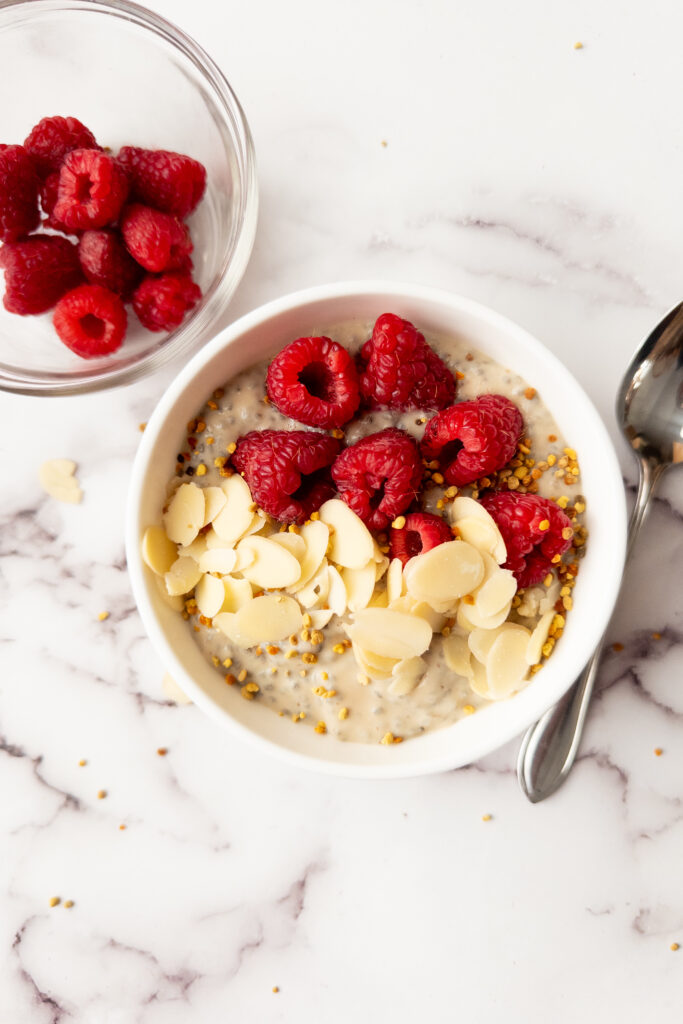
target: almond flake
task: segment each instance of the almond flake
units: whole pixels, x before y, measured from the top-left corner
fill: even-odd
[[[314,609],[309,612],[311,619],[311,625],[314,630],[322,630],[329,622],[334,614],[331,608],[325,609]]]
[[[226,498],[226,502],[222,510],[213,521],[213,528],[220,538],[234,544],[251,527],[254,517],[254,508],[252,496],[248,486],[242,477],[238,474],[234,474],[222,481],[221,486]]]
[[[164,529],[159,526],[149,526],[143,536],[141,548],[142,557],[146,565],[154,572],[161,576],[168,572],[178,556],[176,546],[168,537]]]
[[[186,483],[179,486],[171,500],[164,518],[164,523],[167,534],[171,540],[180,545],[187,546],[193,542],[204,523],[205,507],[204,491],[194,483]]]
[[[202,575],[201,571],[194,559],[186,556],[180,556],[173,564],[164,577],[168,592],[171,596],[187,594],[198,583]]]
[[[503,623],[507,618],[509,614],[511,606],[511,602],[504,606],[499,612],[494,615],[489,617],[483,616],[479,613],[475,605],[469,605],[462,601],[458,607],[457,616],[457,624],[468,632],[475,628],[490,629],[495,629]]]
[[[323,559],[321,566],[311,580],[302,588],[296,590],[296,597],[300,604],[305,608],[309,608],[320,607],[327,602],[330,584],[327,559]]]
[[[488,687],[491,699],[505,699],[518,689],[528,672],[528,665],[526,657],[529,641],[529,632],[520,630],[506,630],[500,634],[490,649],[486,664]]]
[[[44,462],[39,468],[38,476],[41,486],[46,493],[57,500],[66,503],[80,503],[82,496],[82,492],[74,475],[77,466],[73,461],[64,459],[55,459]]]
[[[305,543],[305,553],[301,561],[300,576],[296,585],[289,589],[293,593],[307,584],[318,571],[325,557],[329,540],[329,528],[318,519],[304,524],[301,528],[299,535]]]
[[[529,665],[537,664],[541,660],[543,646],[548,637],[550,627],[555,616],[555,611],[552,609],[542,616],[531,634],[526,653],[526,660]]]
[[[232,572],[235,568],[237,560],[237,554],[234,549],[226,548],[216,548],[214,549],[207,549],[199,558],[199,567],[203,573],[217,572],[226,575]]]
[[[227,499],[223,489],[217,486],[209,486],[203,489],[205,501],[205,510],[203,526],[207,525],[213,521],[226,504]]]
[[[475,597],[475,607],[478,614],[486,618],[490,618],[496,614],[505,606],[509,605],[517,590],[517,583],[513,574],[508,570],[499,569],[494,573],[478,588]]]
[[[327,602],[333,613],[339,616],[343,615],[346,609],[346,588],[340,572],[333,566],[328,565],[329,587]]]
[[[231,576],[226,576],[222,578],[225,594],[223,609],[226,612],[235,613],[247,603],[253,599],[253,593],[251,585],[246,579],[242,579]]]
[[[156,584],[160,596],[167,605],[176,612],[182,612],[184,609],[184,601],[182,595],[177,595],[173,596],[169,594],[166,585],[165,578],[155,574],[153,578]]]
[[[413,691],[424,676],[427,666],[425,661],[422,657],[417,656],[397,662],[392,671],[392,681],[388,688],[388,692],[395,696],[405,695]]]
[[[263,595],[246,604],[237,612],[235,626],[238,633],[255,643],[280,640],[300,630],[302,626],[302,613],[298,604],[293,598],[283,595]]]
[[[347,596],[346,602],[350,612],[358,612],[367,606],[372,596],[375,584],[375,567],[377,563],[371,561],[365,567],[357,569],[344,568],[341,573]]]
[[[213,617],[213,626],[218,629],[235,645],[244,649],[258,644],[259,640],[252,640],[248,637],[243,636],[236,627],[237,614],[230,612],[221,612]]]
[[[437,546],[411,559],[405,569],[406,584],[409,593],[417,599],[426,601],[437,610],[445,611],[444,606],[473,591],[481,582],[484,577],[484,565],[481,555],[472,545],[460,540],[454,540]]]
[[[468,644],[467,637],[451,632],[448,636],[443,638],[443,650],[446,663],[451,670],[457,674],[468,679],[472,677],[471,658],[471,653]]]
[[[523,626],[512,623],[504,622],[498,627],[491,629],[484,629],[477,627],[470,633],[467,639],[468,644],[471,651],[480,663],[486,665],[488,656],[493,645],[500,635],[507,630],[512,630],[523,631],[526,635],[528,640],[529,633]]]
[[[223,610],[226,594],[223,580],[205,573],[200,580],[195,589],[195,597],[200,613],[206,617],[211,619]]]
[[[498,564],[502,564],[506,561],[507,555],[505,545],[496,522],[486,509],[477,501],[471,498],[459,496],[455,498],[450,507],[451,522],[456,524],[463,538],[481,550],[482,546],[475,538],[487,538],[483,549],[487,551],[495,557]],[[479,532],[471,525],[474,518],[492,530],[496,541],[492,541],[488,533]],[[464,533],[462,527],[462,523],[466,523]],[[466,536],[467,532],[471,536]]]
[[[427,622],[420,617],[381,608],[366,608],[355,616],[355,622],[347,628],[348,635],[364,649],[378,655],[399,660],[421,654],[427,649],[431,640],[432,631]]]
[[[245,538],[239,542],[237,551],[253,553],[254,561],[240,570],[246,579],[260,587],[270,589],[290,586],[298,580],[301,574],[301,566],[298,560],[282,546],[264,537],[253,535]]]
[[[357,663],[365,675],[373,679],[381,681],[390,679],[393,669],[397,662],[397,659],[380,656],[363,648],[358,644],[352,641],[352,650]]]
[[[193,558],[199,564],[200,558],[206,551],[208,546],[205,534],[200,533],[190,545],[178,547],[178,556],[185,556]]]
[[[400,558],[393,558],[390,564],[387,573],[386,586],[389,603],[402,596],[405,591],[405,585],[403,575],[403,566]]]
[[[363,522],[343,500],[333,498],[324,503],[320,509],[320,520],[332,529],[330,541],[329,557],[331,561],[343,567],[360,569],[373,559],[374,545],[372,536]]]
[[[280,545],[290,552],[300,563],[302,562],[306,551],[306,544],[304,539],[301,535],[288,532],[269,534],[268,539]]]

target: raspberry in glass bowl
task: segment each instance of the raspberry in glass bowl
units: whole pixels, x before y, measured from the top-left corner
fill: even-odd
[[[0,248],[0,286],[8,301],[0,307],[0,388],[30,394],[64,394],[93,391],[130,382],[197,348],[217,325],[245,269],[254,239],[258,204],[252,139],[241,106],[219,68],[191,38],[156,14],[126,0],[94,4],[80,0],[17,0],[0,8],[0,59],[8,81],[31,80],[31,90],[16,90],[0,119],[0,235],[9,245],[4,255]],[[67,284],[108,289],[124,303],[127,320],[122,340],[97,321],[96,302],[84,315],[91,338],[71,344],[59,339],[52,319]],[[153,233],[164,236],[161,252],[146,243]],[[80,257],[81,273],[74,275],[74,253]]]

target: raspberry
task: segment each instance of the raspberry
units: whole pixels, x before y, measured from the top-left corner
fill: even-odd
[[[125,300],[129,299],[143,276],[143,270],[132,258],[125,247],[119,233],[112,230],[101,229],[85,231],[81,237],[78,248],[78,253],[81,266],[87,281],[92,284],[98,284],[118,294]]]
[[[238,440],[236,450],[232,457],[232,464],[244,477],[250,488],[254,501],[273,517],[283,522],[302,523],[328,499],[336,493],[329,477],[329,468],[341,446],[340,441],[327,435],[311,431],[291,431],[265,430],[252,431]]]
[[[83,358],[94,358],[112,353],[121,346],[126,330],[127,320],[125,309],[119,296],[100,285],[84,284],[67,293],[58,302],[53,315],[54,326],[60,338],[70,349]]]
[[[36,234],[23,241],[5,244],[0,251],[0,267],[5,270],[6,289],[3,301],[5,308],[11,313],[22,315],[43,313],[54,305],[64,293],[80,284],[82,278],[76,246],[67,239],[55,236]]]
[[[371,338],[361,348],[360,393],[369,407],[402,410],[442,409],[453,402],[455,394],[455,380],[449,369],[426,342],[423,336],[410,322],[388,312],[379,317],[374,326]]]
[[[24,146],[32,157],[36,168],[41,178],[44,178],[52,172],[58,171],[63,160],[67,153],[76,149],[100,149],[92,132],[75,117],[52,116],[43,118],[33,128],[24,142]]]
[[[40,182],[31,158],[22,146],[0,144],[0,241],[13,242],[32,231],[39,224],[38,195]]]
[[[428,513],[411,513],[406,518],[405,524],[401,529],[391,529],[390,541],[391,555],[392,559],[398,557],[404,566],[412,557],[453,539],[453,535],[450,528],[444,519],[439,516]]]
[[[325,428],[339,428],[351,419],[360,404],[357,373],[353,359],[345,348],[327,337],[302,337],[288,344],[269,365],[267,376],[267,391],[270,399],[281,413],[307,425]]]
[[[146,269],[155,273],[179,268],[193,249],[188,229],[177,217],[140,204],[135,203],[126,207],[122,215],[121,228],[124,240],[129,251],[136,261]]]
[[[442,473],[449,484],[462,486],[503,467],[514,456],[518,440],[523,430],[523,419],[516,405],[502,395],[486,394],[471,401],[464,401],[438,413],[427,423],[421,445],[422,456],[427,460],[438,459]]]
[[[366,437],[343,451],[332,465],[332,475],[342,498],[370,529],[382,530],[416,499],[422,479],[422,466],[416,442],[408,434],[397,428],[391,427]]]
[[[116,221],[127,196],[128,185],[125,173],[110,156],[98,150],[90,149],[75,149],[66,155],[60,169],[57,198],[52,211],[53,217],[71,231],[103,227]]]
[[[556,567],[552,560],[556,555],[561,555],[570,547],[572,540],[572,524],[568,517],[553,501],[531,494],[518,494],[511,492],[491,492],[480,499],[481,504],[495,520],[505,543],[507,551],[507,560],[503,567],[512,571],[521,589],[540,582]],[[568,535],[564,538],[563,531]]]
[[[201,298],[201,290],[187,272],[171,272],[157,276],[147,275],[133,295],[133,309],[144,327],[152,331],[172,330],[181,323],[185,315]]]
[[[187,156],[166,150],[149,150],[128,146],[122,148],[117,158],[128,174],[133,199],[184,219],[195,209],[203,195],[206,183],[206,170],[202,164]]]

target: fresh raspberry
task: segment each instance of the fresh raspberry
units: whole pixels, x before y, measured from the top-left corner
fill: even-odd
[[[118,232],[108,229],[85,231],[79,240],[78,253],[83,273],[89,283],[100,285],[118,294],[124,301],[129,299],[145,272],[129,254]]]
[[[369,407],[402,410],[442,409],[454,401],[455,381],[452,373],[426,342],[423,335],[408,321],[389,313],[380,316],[374,326],[371,338],[361,348],[360,393]]]
[[[184,219],[195,209],[203,195],[206,184],[206,170],[202,164],[187,156],[166,150],[149,150],[128,146],[122,148],[118,155],[118,161],[125,168],[131,187],[131,195],[133,199]]]
[[[406,518],[405,525],[399,529],[392,528],[390,538],[391,559],[398,557],[404,566],[414,556],[427,551],[445,542],[450,541],[454,538],[450,528],[442,517],[428,513],[411,513]]]
[[[116,221],[127,196],[128,186],[126,175],[113,158],[98,150],[90,149],[76,149],[66,154],[60,170],[57,199],[52,212],[53,217],[71,231],[103,227]]]
[[[65,294],[58,302],[53,315],[53,323],[58,335],[67,347],[83,358],[93,358],[114,353],[121,345],[126,331],[127,319],[125,308],[119,296],[100,285],[84,284]]]
[[[6,289],[3,301],[5,307],[9,312],[21,315],[42,313],[51,308],[65,293],[81,283],[82,277],[76,246],[65,238],[49,235],[36,234],[23,241],[5,244],[0,251],[0,266],[5,272]]]
[[[357,371],[352,357],[344,347],[327,337],[302,337],[288,344],[272,361],[267,371],[267,390],[269,398],[282,414],[307,425],[325,428],[340,428],[349,421],[359,406],[360,400]]]
[[[0,144],[0,241],[13,242],[32,231],[39,224],[38,195],[40,182],[31,158],[23,146]]]
[[[341,453],[332,466],[332,475],[342,498],[368,527],[381,531],[416,499],[422,479],[422,466],[416,442],[405,431],[391,427],[367,436]]]
[[[169,331],[180,325],[186,314],[201,299],[201,290],[188,273],[182,272],[170,272],[159,276],[147,275],[133,295],[133,308],[143,326],[152,331]]]
[[[32,157],[40,177],[44,178],[52,172],[58,171],[66,154],[76,149],[100,149],[92,132],[75,117],[52,116],[43,118],[33,128],[24,142],[24,146]]]
[[[120,225],[127,248],[136,261],[146,269],[155,273],[179,268],[185,258],[194,250],[188,229],[176,216],[159,211],[147,206],[133,203],[125,208]]]
[[[438,413],[427,423],[421,445],[422,456],[427,460],[439,460],[441,472],[449,485],[462,486],[503,467],[513,457],[524,426],[522,416],[516,405],[502,395],[486,394],[470,401],[464,401]]]
[[[328,435],[310,431],[255,430],[239,439],[231,461],[236,470],[241,472],[250,488],[254,501],[272,516],[282,522],[302,523],[328,499],[335,493],[329,474],[329,468],[341,446],[340,441]]]
[[[512,571],[521,589],[540,582],[555,568],[554,557],[563,554],[571,545],[573,532],[571,521],[555,502],[532,494],[519,494],[511,492],[493,492],[483,496],[479,501],[497,523],[507,549],[507,559],[503,567]]]

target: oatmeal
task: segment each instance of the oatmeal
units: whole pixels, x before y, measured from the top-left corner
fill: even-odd
[[[420,388],[443,388],[443,363],[457,384],[457,394],[439,414],[432,409],[378,409],[357,413],[344,429],[330,425],[324,434],[282,414],[265,395],[268,361],[254,365],[217,390],[189,427],[167,497],[164,525],[148,529],[143,546],[144,559],[158,574],[160,588],[182,613],[208,660],[244,700],[256,700],[305,728],[353,742],[392,744],[451,723],[521,688],[550,655],[563,630],[586,534],[577,455],[566,443],[539,393],[520,377],[458,338],[426,335],[435,362],[427,361]],[[286,515],[295,518],[300,501],[306,521],[287,525],[265,511],[269,468],[259,445],[267,434],[250,441],[252,431],[308,432],[274,436],[267,455],[286,465],[290,447],[305,468],[307,485],[281,496]],[[496,469],[455,485],[465,454],[476,468],[482,447],[466,431],[495,431],[507,415],[512,427],[491,442],[501,446]],[[374,330],[370,322],[349,322],[325,329],[325,334],[355,355]],[[391,479],[367,485],[377,460],[397,458],[402,444],[406,448]],[[516,550],[511,514],[536,534],[534,548]],[[306,376],[312,395],[325,392],[316,366]],[[457,420],[458,442],[450,442],[451,419]],[[488,412],[480,396],[499,397]],[[313,492],[320,497],[313,510],[308,502]],[[393,486],[401,472],[409,483]],[[439,457],[426,458],[432,444]]]

